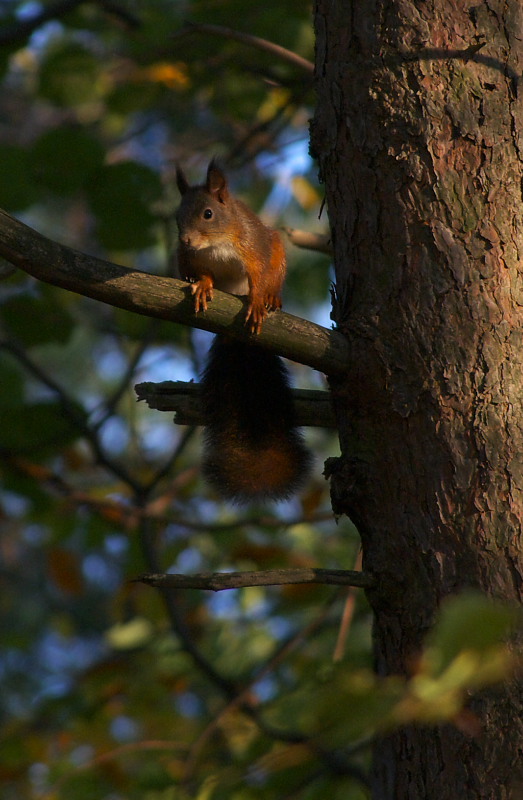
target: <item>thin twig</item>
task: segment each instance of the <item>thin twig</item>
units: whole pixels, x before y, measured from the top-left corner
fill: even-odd
[[[181,589],[202,589],[216,592],[224,590],[257,586],[278,586],[292,584],[311,584],[340,585],[369,588],[375,585],[372,577],[368,574],[351,570],[342,570],[311,568],[292,568],[290,569],[280,569],[223,573],[203,573],[191,575],[186,575],[170,573],[157,573],[141,575],[134,580],[159,588],[166,589],[170,588]]]
[[[143,337],[135,349],[133,354],[129,360],[125,372],[121,378],[115,391],[105,404],[105,410],[103,415],[97,421],[94,427],[98,430],[113,414],[120,400],[129,389],[129,385],[132,381],[134,374],[144,353],[152,342],[159,324],[157,320],[149,320],[148,328]]]
[[[160,469],[155,474],[145,486],[145,489],[149,495],[165,477],[173,472],[175,463],[182,454],[190,441],[193,437],[196,431],[196,426],[189,426],[183,433],[176,447],[171,455]]]
[[[110,16],[113,16],[126,26],[131,30],[136,30],[142,27],[142,22],[139,17],[133,13],[127,8],[113,0],[96,0],[97,4]]]
[[[333,661],[336,663],[342,660],[345,651],[345,647],[354,614],[356,599],[356,587],[351,586],[348,591],[340,625],[338,636],[333,655]],[[360,547],[354,565],[354,570],[361,571],[362,567],[362,551]]]
[[[223,26],[204,23],[186,23],[185,27],[173,35],[179,37],[193,32],[202,33],[207,33],[225,38],[231,39],[264,51],[301,69],[312,75],[314,71],[314,64],[301,56],[281,46],[262,38]]]

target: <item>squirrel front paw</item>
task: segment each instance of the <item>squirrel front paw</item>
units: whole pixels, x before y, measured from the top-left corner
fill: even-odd
[[[262,298],[256,298],[250,297],[245,320],[245,324],[249,327],[251,333],[258,334],[261,332],[263,321],[267,316],[269,311],[280,309],[282,305],[280,296],[275,294],[267,294]]]
[[[194,304],[195,312],[197,313],[201,310],[205,312],[208,308],[207,303],[213,299],[213,282],[211,278],[207,276],[206,275],[191,285],[191,291],[194,296]]]
[[[277,310],[282,308],[282,304],[281,297],[275,294],[267,294],[265,298],[265,304],[267,309],[273,311]]]
[[[259,334],[261,331],[263,322],[268,313],[268,311],[264,301],[251,299],[247,308],[245,323],[249,328],[250,332],[254,334]]]

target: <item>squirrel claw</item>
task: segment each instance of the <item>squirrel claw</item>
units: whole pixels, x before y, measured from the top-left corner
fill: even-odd
[[[208,305],[206,304],[213,299],[213,281],[209,278],[205,277],[191,284],[191,292],[194,296],[195,302],[195,312],[198,313],[201,309],[203,312],[207,311]]]
[[[279,295],[271,294],[267,294],[261,299],[251,299],[248,306],[245,320],[245,324],[250,326],[250,333],[259,334],[262,328],[263,321],[267,316],[270,311],[274,311],[281,308],[282,304]]]
[[[273,311],[281,309],[282,305],[281,298],[276,295],[267,295],[265,299],[265,305],[268,310]]]
[[[246,314],[245,323],[250,328],[250,332],[254,334],[258,334],[261,332],[263,321],[268,313],[265,303],[261,301],[254,301],[249,303]]]

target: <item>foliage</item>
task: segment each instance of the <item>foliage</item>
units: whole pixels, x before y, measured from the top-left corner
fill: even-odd
[[[4,798],[233,798],[363,798],[368,737],[412,718],[429,722],[459,718],[466,691],[505,675],[511,663],[499,640],[509,621],[504,612],[475,597],[449,608],[411,678],[376,679],[370,670],[370,617],[360,596],[341,664],[331,663],[346,595],[317,587],[253,588],[210,596],[200,592],[162,595],[131,580],[145,570],[205,571],[296,566],[352,567],[358,547],[356,529],[346,520],[333,524],[320,460],[335,447],[331,434],[309,432],[318,457],[314,479],[298,499],[267,509],[232,510],[213,497],[199,478],[199,431],[175,429],[169,416],[136,405],[132,388],[137,381],[198,377],[209,338],[106,307],[8,271],[0,287],[1,335],[0,451],[2,455],[0,628],[5,651],[0,666],[2,720],[0,779]],[[305,151],[312,96],[309,76],[263,52],[215,35],[180,32],[185,19],[229,25],[266,37],[311,59],[313,46],[308,7],[297,0],[261,6],[233,0],[149,0],[144,4],[104,3],[39,4],[5,0],[0,9],[0,205],[67,244],[160,274],[170,274],[177,198],[172,175],[175,159],[200,178],[211,155],[218,155],[231,171],[237,189],[273,223],[323,229],[316,219],[321,203]],[[328,294],[328,260],[292,251],[286,305],[320,316]],[[319,388],[320,378],[297,368],[295,381]],[[490,619],[481,636],[469,637],[479,615]]]

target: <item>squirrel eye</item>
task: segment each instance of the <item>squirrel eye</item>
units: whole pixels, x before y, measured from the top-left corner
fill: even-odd
[[[206,208],[203,213],[203,218],[207,220],[211,219],[213,217],[213,213],[212,209],[208,208]]]

